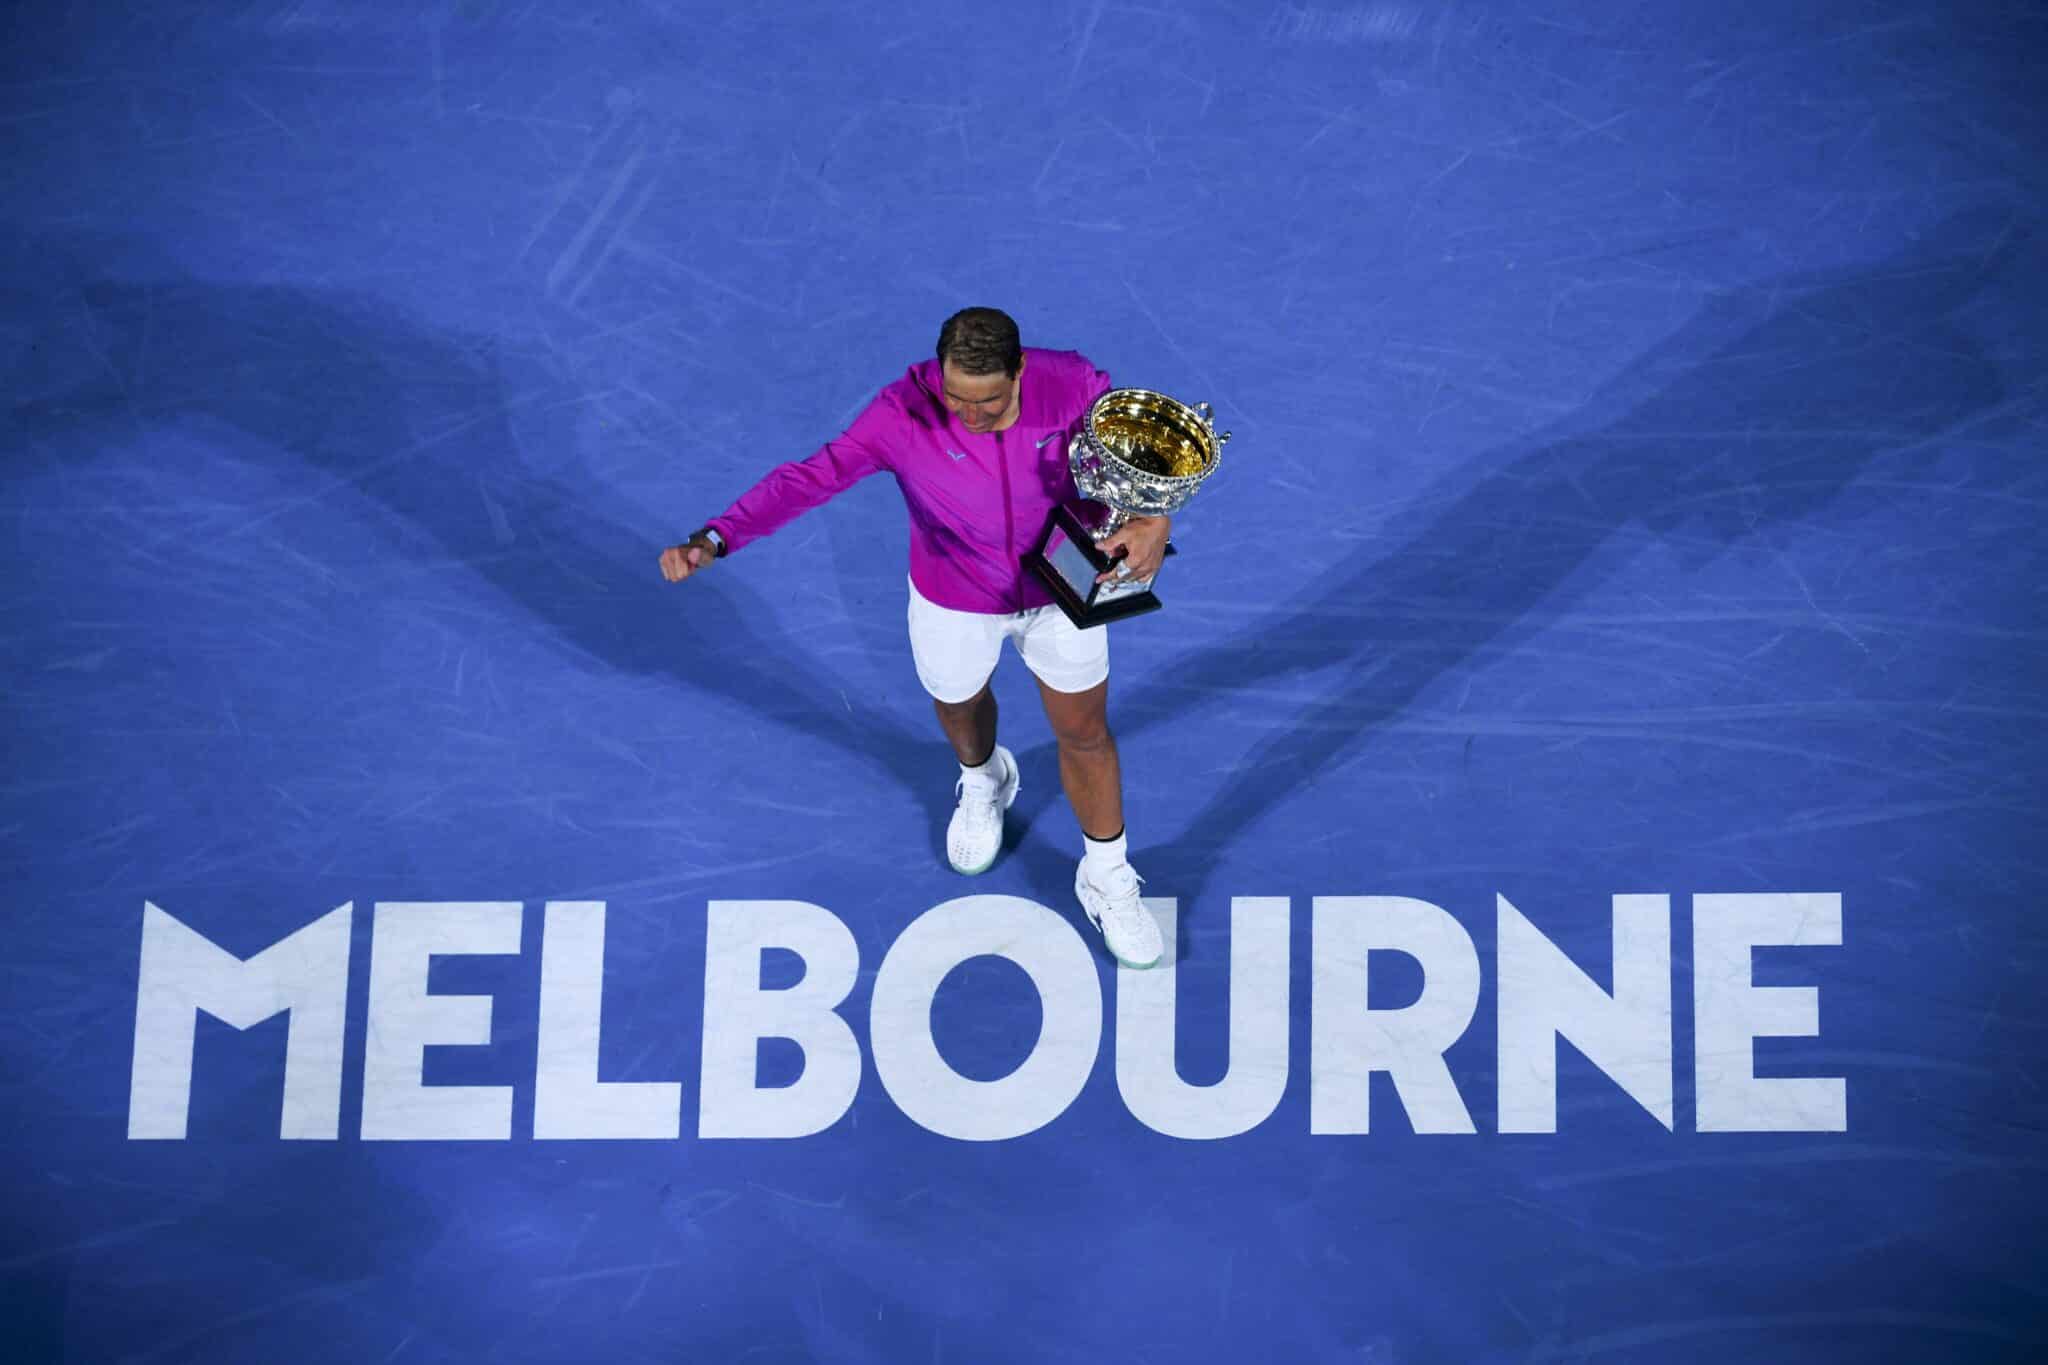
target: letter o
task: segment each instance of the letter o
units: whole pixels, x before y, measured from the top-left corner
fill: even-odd
[[[876,1072],[895,1104],[918,1125],[943,1136],[970,1141],[995,1141],[1028,1134],[1059,1116],[1079,1094],[1093,1069],[1100,1043],[1103,1005],[1096,962],[1067,919],[1034,902],[1014,896],[975,895],[943,902],[911,922],[882,961],[872,991],[869,1038]],[[930,1010],[938,986],[953,968],[975,956],[1000,956],[1024,970],[1040,997],[1043,1023],[1035,1048],[1011,1074],[991,1082],[962,1076],[943,1059],[932,1034]]]

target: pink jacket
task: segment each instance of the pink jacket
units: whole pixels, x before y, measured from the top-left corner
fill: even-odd
[[[873,473],[886,470],[896,477],[910,514],[910,578],[922,595],[938,605],[968,612],[1004,614],[1052,603],[1050,591],[1021,565],[1021,556],[1035,545],[1056,503],[1078,499],[1066,449],[1092,402],[1111,387],[1110,378],[1077,352],[1026,348],[1017,419],[1007,430],[977,435],[966,430],[943,405],[939,360],[925,359],[883,389],[845,431],[806,459],[780,464],[711,522],[733,553]]]

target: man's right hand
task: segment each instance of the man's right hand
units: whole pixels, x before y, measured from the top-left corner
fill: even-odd
[[[716,549],[707,538],[700,536],[678,545],[671,546],[662,553],[660,563],[663,574],[669,582],[678,582],[707,567],[716,560]]]

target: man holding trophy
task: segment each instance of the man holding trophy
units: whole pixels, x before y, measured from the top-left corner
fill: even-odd
[[[1107,376],[1076,352],[1022,348],[1014,320],[994,308],[967,308],[945,321],[935,354],[884,388],[844,432],[808,458],[780,465],[659,562],[668,581],[684,580],[877,471],[895,475],[911,518],[908,622],[914,663],[961,767],[946,846],[952,867],[970,876],[991,867],[1001,847],[1003,817],[1021,785],[1015,758],[996,741],[997,708],[989,682],[1006,637],[1035,676],[1058,749],[1062,784],[1085,836],[1075,894],[1114,957],[1128,968],[1153,967],[1164,949],[1157,926],[1140,902],[1139,878],[1127,860],[1118,753],[1107,722],[1108,621],[1158,606],[1149,586],[1168,553],[1169,516],[1213,470],[1223,442],[1204,405],[1193,409],[1147,390],[1113,389]]]

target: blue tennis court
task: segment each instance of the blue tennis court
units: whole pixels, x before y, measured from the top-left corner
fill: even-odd
[[[2044,1355],[2044,708],[2047,20],[2029,5],[1888,3],[825,4],[30,0],[0,14],[0,603],[5,629],[4,1293],[7,1360],[89,1362],[1989,1362]],[[833,437],[966,306],[988,304],[1127,384],[1213,405],[1231,443],[1175,527],[1157,612],[1107,626],[1131,859],[1171,951],[1148,973],[1119,968],[1073,898],[1080,835],[1030,673],[1006,655],[994,687],[1023,785],[994,868],[963,879],[943,847],[957,772],[905,638],[907,514],[889,478],[871,478],[688,583],[665,582],[657,558],[770,470]]]

